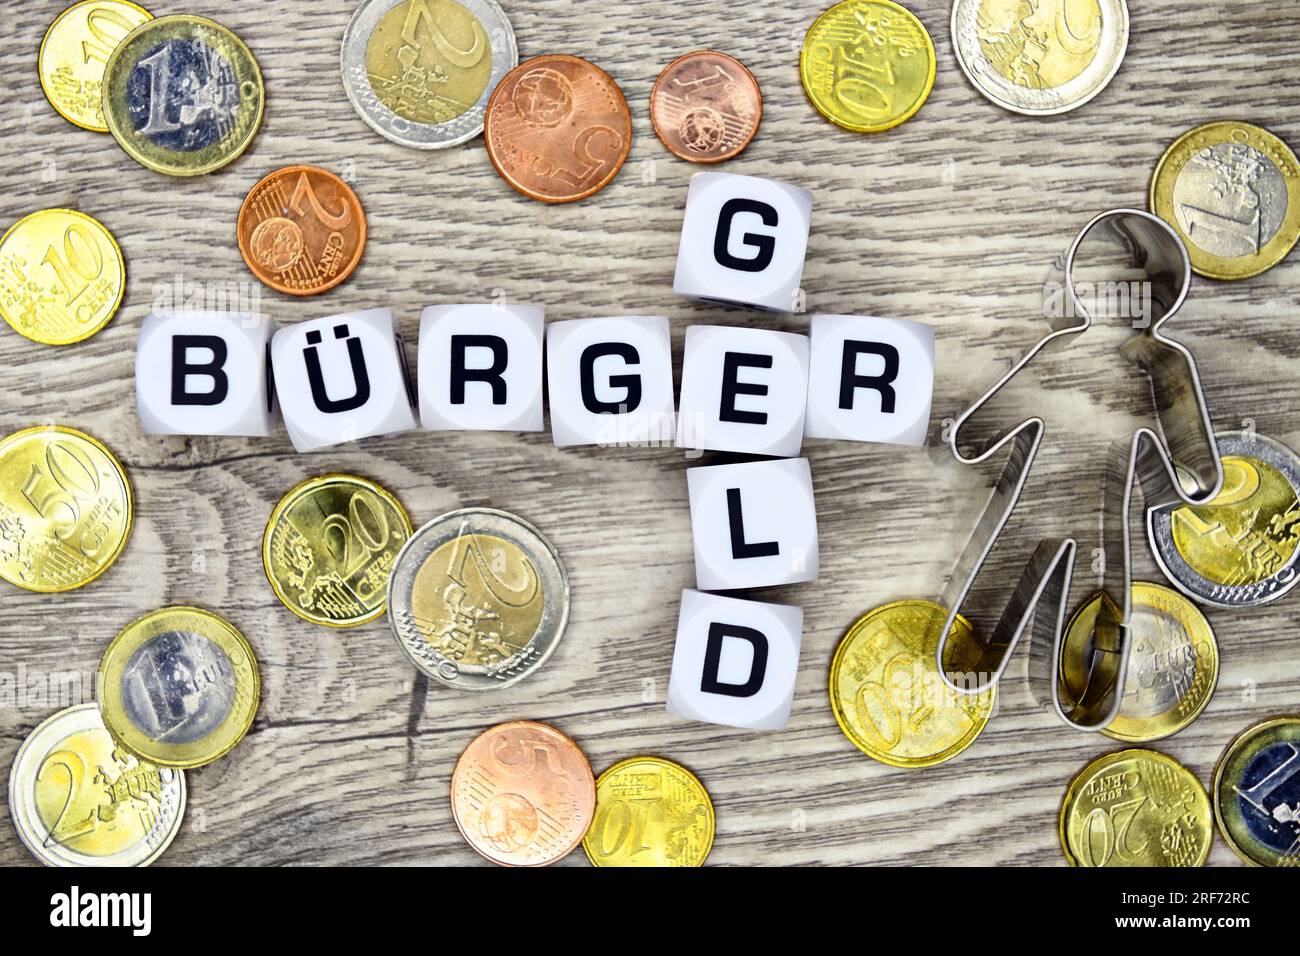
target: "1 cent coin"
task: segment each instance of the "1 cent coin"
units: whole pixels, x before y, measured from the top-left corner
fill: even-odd
[[[756,133],[762,114],[762,96],[757,81],[740,61],[726,54],[714,51],[697,51],[677,57],[660,73],[651,93],[650,112],[653,130],[671,153],[684,160],[700,163],[717,163],[734,157],[746,148]]]

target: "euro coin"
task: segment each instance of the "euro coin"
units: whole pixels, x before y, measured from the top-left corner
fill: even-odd
[[[509,687],[540,668],[558,646],[568,620],[570,593],[567,572],[553,546],[536,528],[512,514],[476,507],[439,516],[416,531],[404,545],[393,566],[389,586],[389,619],[396,641],[414,666],[429,677],[454,688],[481,691]]]
[[[66,345],[83,341],[102,329],[116,314],[124,296],[126,281],[125,264],[120,246],[105,226],[94,218],[74,210],[54,208],[34,212],[15,223],[0,240],[0,313],[13,329],[30,340],[47,345]]]
[[[186,803],[186,789],[183,771],[154,766],[131,755],[115,743],[103,725],[97,705],[92,703],[57,712],[34,730],[20,746],[9,775],[9,806],[18,835],[33,855],[45,865],[71,867],[124,867],[149,865],[163,853],[180,830]]]
[[[296,615],[313,623],[342,628],[363,624],[382,615],[386,607],[388,578],[399,550],[412,533],[411,521],[399,501],[380,485],[355,475],[331,474],[306,480],[289,491],[273,509],[264,533],[262,551],[265,573],[278,599]]]
[[[757,81],[740,61],[726,54],[714,51],[696,51],[677,58],[667,65],[657,79],[650,97],[651,126],[663,144],[678,158],[697,163],[717,163],[735,157],[748,146],[757,131],[762,113],[762,96]]]
[[[98,675],[100,707],[105,726],[116,741],[136,757],[163,767],[190,769],[205,765],[227,754],[249,731],[259,704],[260,680],[257,662],[247,641],[233,625],[213,613],[193,607],[177,606],[148,613],[127,626],[111,642],[101,662]]]
[[[512,25],[495,0],[367,0],[358,7],[345,31],[341,53],[344,88],[351,103],[364,122],[390,141],[415,149],[435,149],[458,145],[482,133],[488,99],[498,83],[519,62]]]
[[[1287,144],[1267,130],[1251,124],[1225,121],[1203,125],[1184,134],[1167,149],[1155,169],[1150,188],[1150,210],[1175,229],[1187,248],[1194,271],[1211,279],[1234,280],[1256,276],[1282,261],[1300,238],[1300,162]]]
[[[867,613],[850,628],[835,652],[830,669],[830,702],[837,722],[848,739],[869,757],[894,767],[923,768],[950,760],[971,745],[985,727],[994,709],[994,689],[968,695],[951,689],[944,682],[937,666],[937,649],[947,612],[930,601],[909,600],[886,604]],[[981,649],[970,623],[959,615],[955,621],[948,645],[948,667],[956,682],[963,683]]]
[[[107,133],[108,128],[104,119],[102,89],[107,61],[120,41],[152,16],[146,9],[126,0],[82,0],[63,11],[48,28],[38,53],[38,70],[42,89],[56,112],[75,125],[94,132]]]
[[[1256,606],[1275,601],[1296,586],[1300,554],[1300,456],[1280,442],[1256,433],[1229,432],[1216,435],[1224,472],[1224,482],[1215,498],[1205,505],[1168,504],[1148,512],[1148,540],[1159,567],[1174,586],[1198,602],[1224,608]]]
[[[592,771],[584,753],[572,739],[554,727],[530,720],[495,725],[475,738],[458,759],[451,780],[451,803],[455,822],[468,844],[483,857],[502,866],[542,866],[558,861],[577,847],[592,824],[596,795]]]
[[[702,783],[687,769],[663,758],[646,756],[626,759],[608,768],[596,781],[596,803],[594,820],[583,841],[584,850],[592,865],[599,867],[702,867],[712,846],[715,829],[714,807]]]
[[[1247,863],[1271,867],[1300,867],[1300,716],[1284,716],[1264,721],[1248,729],[1231,742],[1217,764],[1212,785],[1216,821],[1226,843]]]
[[[954,0],[951,18],[951,36],[958,63],[973,86],[990,101],[1005,109],[1027,115],[1051,115],[1070,111],[1092,100],[1110,83],[1122,63],[1129,40],[1129,18],[1126,0],[1056,0],[1050,3],[1027,4],[1020,0]]]
[[[833,123],[855,132],[882,132],[905,122],[923,106],[931,91],[937,70],[933,42],[921,21],[904,7],[889,0],[844,0],[823,12],[807,31],[800,56],[800,76],[805,93],[819,113]]]
[[[127,155],[153,171],[175,176],[208,174],[234,161],[248,148],[261,123],[266,95],[260,69],[251,51],[232,31],[210,20],[192,15],[173,15],[148,21],[131,32],[112,53],[105,71],[103,110],[108,129]]]
[[[131,530],[133,518],[133,493],[123,466],[108,448],[87,434],[62,426],[43,426],[21,430],[0,441],[0,577],[24,589],[40,592],[63,592],[79,588],[95,580],[113,564],[124,549]]]
[[[1216,638],[1208,621],[1198,608],[1179,593],[1156,583],[1132,582],[1128,628],[1129,660],[1119,713],[1101,732],[1117,741],[1148,742],[1165,738],[1185,728],[1203,712],[1216,688],[1219,671],[1219,656]],[[1060,661],[1060,678],[1075,699],[1083,699],[1093,667],[1093,629],[1103,598],[1099,594],[1076,611],[1068,623]]]
[[[1130,749],[1097,757],[1077,774],[1066,791],[1059,815],[1059,834],[1065,855],[1071,865],[1085,867],[1197,867],[1205,865],[1213,842],[1213,824],[1210,801],[1203,786],[1191,771],[1166,755],[1149,749]]]

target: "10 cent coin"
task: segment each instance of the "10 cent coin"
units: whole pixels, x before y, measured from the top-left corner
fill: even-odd
[[[664,758],[645,756],[626,759],[608,768],[596,781],[596,806],[593,824],[583,840],[583,848],[592,864],[599,867],[702,867],[713,844],[716,819],[712,802],[701,781],[687,769]]]
[[[63,11],[48,28],[38,53],[38,68],[41,85],[46,97],[57,112],[74,125],[96,132],[109,132],[104,118],[102,88],[107,62],[116,46],[134,29],[152,17],[147,10],[128,0],[82,0]]]

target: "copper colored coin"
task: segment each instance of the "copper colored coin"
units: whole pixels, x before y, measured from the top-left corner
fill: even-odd
[[[354,191],[341,178],[319,167],[301,165],[283,168],[265,177],[248,194],[238,216],[237,233],[240,252],[251,271],[260,281],[280,292],[297,296],[310,296],[332,289],[350,276],[362,258],[367,235],[366,215]]]
[[[459,758],[451,780],[451,803],[456,824],[469,844],[484,857],[498,864],[513,866],[538,866],[550,864],[567,855],[581,842],[593,820],[595,805],[595,780],[586,756],[572,739],[549,725],[526,720],[495,725],[474,739]]]
[[[698,51],[686,54],[672,61],[660,74],[650,95],[650,116],[655,133],[669,150],[679,158],[698,163],[716,163],[732,158],[744,150],[756,133],[762,114],[762,96],[757,81],[740,61],[726,54],[714,51]]]
[[[550,203],[572,202],[590,196],[609,184],[622,166],[630,149],[632,132],[630,112],[623,93],[610,76],[594,64],[572,55],[552,54],[529,59],[512,70],[499,82],[488,103],[485,122],[485,140],[489,157],[503,180],[528,197]]]

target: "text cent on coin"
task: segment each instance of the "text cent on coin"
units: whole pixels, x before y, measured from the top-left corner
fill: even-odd
[[[650,116],[655,133],[668,149],[679,158],[698,163],[717,163],[736,156],[747,147],[757,131],[762,116],[762,97],[757,81],[740,61],[726,54],[714,51],[697,51],[677,57],[660,73],[650,96]]]
[[[596,781],[596,807],[594,820],[582,843],[591,864],[600,867],[702,867],[713,844],[716,819],[711,799],[699,779],[686,768],[663,758],[646,756],[624,759],[606,770]]]
[[[1245,862],[1268,867],[1300,867],[1300,716],[1282,716],[1262,722],[1246,730],[1230,743],[1216,766],[1212,787],[1216,819],[1225,841]]]
[[[42,42],[38,57],[38,67],[41,86],[49,102],[60,115],[75,125],[94,132],[107,133],[108,129],[104,119],[102,89],[106,64],[116,46],[134,29],[152,17],[146,9],[126,0],[82,0],[65,9],[51,24]]]

